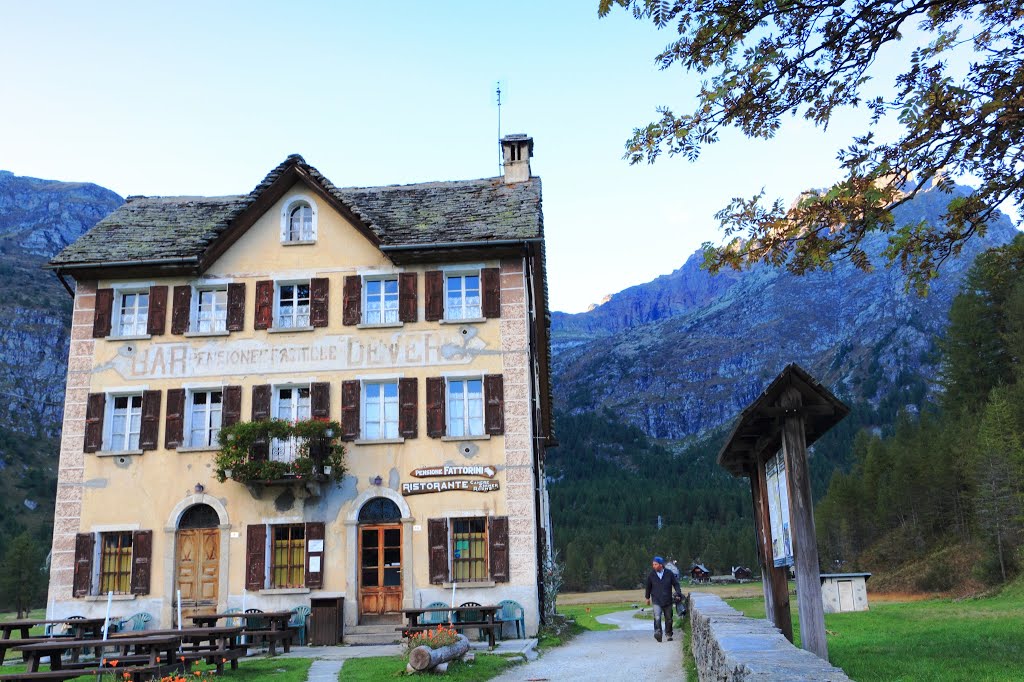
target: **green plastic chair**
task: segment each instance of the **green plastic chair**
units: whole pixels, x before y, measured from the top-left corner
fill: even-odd
[[[118,622],[117,626],[117,630],[122,632],[127,631],[142,631],[146,629],[147,625],[152,619],[151,613],[141,612],[133,615]]]
[[[503,632],[505,623],[515,623],[517,639],[525,637],[525,616],[523,607],[514,600],[503,600],[499,602],[500,609],[497,615],[502,622],[502,626],[498,630],[498,635],[503,637]]]
[[[460,620],[469,621],[480,621],[484,619],[481,611],[473,610],[459,612],[458,616]],[[478,603],[474,602],[465,602],[459,606],[462,607],[475,607],[482,606]],[[484,630],[478,628],[478,640],[482,641],[486,638],[486,634]],[[462,633],[462,629],[458,628],[457,625],[458,621],[456,621],[456,629]]]
[[[421,624],[426,625],[434,625],[447,623],[449,619],[450,611],[429,611],[422,614]],[[445,608],[449,606],[447,603],[437,601],[429,604],[427,608]]]
[[[298,632],[299,645],[305,645],[306,621],[311,612],[311,607],[302,605],[295,607],[290,611],[294,614],[287,624]]]

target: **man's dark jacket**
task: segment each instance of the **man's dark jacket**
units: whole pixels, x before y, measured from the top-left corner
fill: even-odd
[[[651,603],[664,607],[669,607],[673,604],[672,595],[673,590],[681,597],[682,594],[679,582],[674,572],[665,568],[660,579],[656,572],[652,569],[646,581],[645,588],[645,599],[651,599]]]

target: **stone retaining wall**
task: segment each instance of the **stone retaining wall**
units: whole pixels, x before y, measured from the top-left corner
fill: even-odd
[[[745,617],[717,596],[705,593],[691,592],[690,597],[690,615],[692,630],[692,647],[700,682],[738,682],[780,680],[799,682],[851,682],[844,672],[809,652],[795,647],[770,622]]]

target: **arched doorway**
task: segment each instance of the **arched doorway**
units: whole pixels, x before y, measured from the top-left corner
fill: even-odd
[[[182,619],[187,622],[190,616],[217,612],[220,577],[220,521],[217,511],[207,504],[197,504],[186,509],[179,520],[176,532],[175,589],[180,590]]]
[[[389,619],[400,613],[403,598],[402,581],[402,515],[400,509],[392,500],[382,497],[375,497],[367,501],[360,509],[358,517],[360,567],[359,571],[360,619],[363,623]]]

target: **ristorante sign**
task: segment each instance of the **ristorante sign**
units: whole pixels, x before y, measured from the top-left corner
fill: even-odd
[[[94,371],[113,370],[126,379],[192,378],[197,377],[254,374],[299,373],[361,369],[379,369],[461,364],[468,364],[487,346],[476,337],[467,338],[459,333],[433,331],[399,332],[386,335],[335,335],[312,338],[305,342],[273,343],[260,339],[217,340],[198,345],[186,342],[168,343],[135,343],[121,347],[114,359],[96,367]]]
[[[409,495],[455,491],[486,493],[500,490],[499,481],[487,480],[476,480],[458,479],[460,480],[426,481],[407,482],[401,484],[401,491],[403,495]]]

